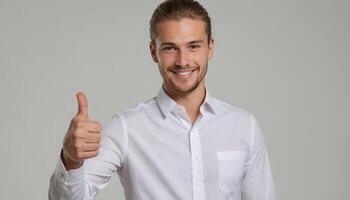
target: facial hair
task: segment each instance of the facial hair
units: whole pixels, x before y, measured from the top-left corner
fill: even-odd
[[[176,94],[183,95],[188,94],[192,92],[196,89],[197,89],[199,85],[203,80],[206,75],[208,68],[208,63],[205,68],[205,69],[204,73],[202,77],[200,77],[200,80],[196,80],[196,81],[191,87],[187,89],[183,89],[176,86],[172,81],[168,81],[167,83]],[[184,66],[176,65],[173,69],[179,70],[184,69],[189,69],[192,68],[188,66]],[[199,67],[198,66],[196,70],[198,70],[201,68]],[[163,82],[163,86],[164,88],[164,84]]]

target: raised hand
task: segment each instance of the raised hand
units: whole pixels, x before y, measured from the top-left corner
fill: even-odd
[[[88,114],[88,104],[86,96],[82,92],[76,93],[78,105],[78,111],[71,121],[69,128],[65,136],[63,143],[62,160],[67,170],[79,168],[82,164],[85,159],[94,157],[98,155],[99,148],[100,144],[100,136],[101,126],[99,122],[90,120]]]

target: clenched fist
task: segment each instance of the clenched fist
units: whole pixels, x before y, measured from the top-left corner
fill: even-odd
[[[63,143],[62,159],[65,166],[67,170],[79,168],[82,164],[85,159],[90,158],[97,156],[99,150],[100,142],[100,136],[101,126],[98,122],[94,121],[90,121],[88,115],[88,105],[87,100],[84,94],[79,92],[76,96],[77,96],[78,106],[78,112],[71,121],[68,131],[65,136]]]

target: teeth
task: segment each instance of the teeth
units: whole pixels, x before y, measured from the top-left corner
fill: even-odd
[[[176,73],[181,76],[190,75],[188,74],[192,73],[192,71],[189,71],[185,72],[178,72]]]

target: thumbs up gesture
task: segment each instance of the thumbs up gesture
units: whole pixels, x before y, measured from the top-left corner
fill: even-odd
[[[82,164],[85,159],[90,158],[97,156],[100,144],[100,136],[101,126],[99,122],[94,121],[90,121],[88,114],[88,105],[86,96],[82,93],[80,91],[77,95],[78,107],[78,111],[71,121],[69,128],[65,136],[63,143],[62,160],[67,170],[79,168]]]

